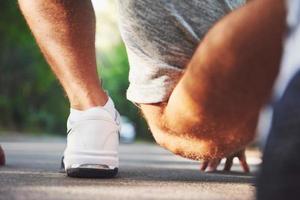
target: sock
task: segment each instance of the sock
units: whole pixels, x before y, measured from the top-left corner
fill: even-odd
[[[92,107],[88,109],[84,110],[79,110],[72,108],[70,108],[70,114],[68,120],[68,126],[75,122],[80,120],[82,115],[88,115],[88,113],[92,113],[96,112],[100,109],[104,109],[109,112],[112,116],[115,116],[115,109],[113,101],[112,102],[111,98],[108,98],[108,100],[104,106],[100,106]]]

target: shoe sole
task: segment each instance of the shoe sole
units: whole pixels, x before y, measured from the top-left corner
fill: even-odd
[[[103,169],[85,168],[71,168],[66,170],[67,176],[71,177],[80,178],[113,178],[117,175],[118,171],[118,168],[110,169]]]
[[[86,168],[82,167],[72,168],[65,170],[65,166],[63,160],[64,160],[64,156],[62,156],[61,163],[60,173],[67,173],[67,176],[71,177],[80,178],[113,178],[117,175],[118,171],[118,168],[111,169],[103,168],[97,168],[97,165],[93,167],[96,167],[94,168]],[[92,166],[94,165],[90,165],[88,166]]]

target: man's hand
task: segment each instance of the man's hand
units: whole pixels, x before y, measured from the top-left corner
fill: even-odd
[[[225,165],[223,170],[226,171],[230,171],[233,164],[233,160],[236,156],[239,159],[241,167],[242,167],[244,172],[247,173],[251,172],[250,171],[248,164],[246,160],[245,151],[245,149],[242,150],[235,153],[231,156],[227,157],[226,160]],[[209,172],[216,171],[219,164],[220,164],[221,160],[222,159],[214,159],[216,160],[204,161],[201,165],[200,170],[203,171]]]

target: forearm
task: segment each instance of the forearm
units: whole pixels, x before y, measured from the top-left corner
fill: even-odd
[[[173,135],[192,138],[197,138],[202,144],[206,142],[208,144],[203,146],[212,146],[211,150],[206,149],[197,153],[205,157],[206,152],[215,152],[214,145],[219,145],[218,155],[227,154],[248,143],[253,137],[258,113],[261,107],[269,97],[272,86],[277,73],[281,55],[281,47],[284,28],[285,10],[283,0],[255,0],[250,2],[244,7],[230,14],[216,24],[206,36],[195,53],[184,75],[172,93],[163,113],[164,125]]]
[[[175,154],[191,159],[196,160],[204,159],[205,160],[217,159],[225,157],[231,155],[231,154],[244,148],[246,143],[249,142],[249,139],[245,137],[241,138],[233,138],[232,135],[226,135],[226,131],[224,130],[219,131],[210,129],[205,129],[203,125],[197,124],[200,128],[192,130],[187,125],[183,131],[184,132],[179,132],[179,126],[182,126],[186,119],[185,118],[181,118],[181,121],[177,121],[178,124],[170,127],[164,123],[165,119],[164,112],[164,104],[142,104],[141,108],[150,128],[150,129],[155,140],[160,146],[164,147],[168,150]],[[247,135],[251,135],[254,131],[256,122],[256,117],[255,117],[245,125],[249,127],[244,127],[235,131],[241,131],[243,128],[243,133]],[[176,117],[180,118],[181,116],[173,116],[173,118]],[[220,135],[221,132],[224,135]],[[248,131],[247,133],[244,131]]]

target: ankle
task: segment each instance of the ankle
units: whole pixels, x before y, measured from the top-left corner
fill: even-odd
[[[93,107],[100,106],[104,106],[107,102],[109,97],[103,90],[98,92],[88,94],[88,95],[80,93],[79,94],[81,95],[77,95],[71,98],[70,99],[70,107],[78,110],[85,110]]]

